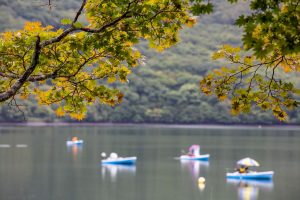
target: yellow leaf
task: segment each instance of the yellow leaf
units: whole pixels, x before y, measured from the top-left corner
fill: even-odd
[[[81,121],[79,120],[83,120],[85,117],[85,113],[71,113],[70,116],[72,118]]]
[[[223,101],[227,99],[227,96],[225,95],[222,95],[218,96],[218,99],[221,101]]]
[[[268,44],[270,41],[268,37],[266,35],[263,39],[264,44]]]
[[[52,30],[54,27],[50,25],[46,26],[44,29],[47,31]]]
[[[239,110],[233,109],[231,109],[230,113],[233,115],[238,115],[240,113]]]
[[[116,77],[112,76],[110,77],[108,77],[107,82],[110,83],[114,83],[116,81]]]
[[[13,33],[11,32],[5,32],[1,34],[4,39],[4,40],[8,40],[13,38]]]
[[[59,107],[55,112],[57,116],[61,117],[65,115],[65,113],[63,109],[61,108],[63,107]]]
[[[134,51],[133,56],[133,57],[137,59],[141,57],[142,54],[138,51]]]
[[[133,46],[133,43],[129,41],[128,41],[124,43],[124,46],[129,47]]]
[[[207,87],[204,87],[204,85],[201,89],[204,94],[209,95],[211,94],[211,90]]]
[[[161,1],[162,0],[148,0],[146,3],[150,5],[154,5]]]
[[[229,53],[232,54],[237,53],[241,51],[241,48],[239,47],[234,47],[228,44],[224,44],[226,45],[223,45],[223,50],[224,50]]]
[[[24,29],[24,30],[28,31],[32,31],[41,30],[41,24],[42,26],[41,22],[25,22]]]
[[[155,47],[158,52],[162,52],[165,48],[161,45]]]
[[[287,5],[283,5],[281,8],[281,12],[284,13],[288,12],[288,6]]]
[[[248,65],[251,65],[253,63],[254,57],[252,56],[246,56],[244,59],[244,63]]]
[[[287,73],[291,72],[292,70],[290,67],[285,65],[286,66],[283,66],[284,71]]]
[[[214,69],[213,71],[215,75],[220,76],[224,75],[223,74],[223,72],[217,69]]]
[[[252,33],[252,37],[258,39],[259,38],[262,31],[262,29],[261,25],[257,25]]]
[[[288,120],[288,116],[286,112],[282,110],[283,111],[274,111],[273,109],[273,113],[275,117],[281,121],[287,121]]]
[[[220,58],[224,58],[225,56],[225,52],[222,50],[220,50],[212,54],[212,59],[215,60],[219,59]]]
[[[123,101],[124,95],[123,93],[119,93],[117,96],[118,100],[117,99],[118,103],[121,103]]]
[[[196,19],[192,18],[190,18],[186,20],[185,25],[189,27],[193,27],[196,22]]]
[[[46,80],[42,80],[44,81],[38,81],[38,84],[43,85],[46,83]]]
[[[24,100],[28,99],[28,95],[30,94],[24,93],[23,92],[20,96],[21,99]]]

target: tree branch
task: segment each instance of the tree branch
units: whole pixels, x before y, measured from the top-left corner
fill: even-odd
[[[97,29],[85,28],[77,28],[73,26],[74,24],[78,19],[78,18],[82,11],[86,3],[86,0],[84,0],[73,21],[72,26],[68,28],[62,33],[58,36],[56,37],[42,42],[41,45],[42,48],[51,44],[53,44],[59,42],[71,33],[77,31],[82,31],[92,33],[99,33],[104,31],[108,28],[115,25],[120,21],[124,19],[132,17],[132,15],[128,15],[130,12],[130,7],[133,2],[136,2],[134,1],[129,3],[127,9],[125,13],[124,13],[119,17]]]
[[[24,73],[12,86],[10,89],[5,92],[0,93],[0,102],[6,101],[7,100],[15,95],[18,90],[22,87],[27,80],[30,75],[32,74],[39,62],[39,56],[41,51],[40,38],[38,35],[36,41],[31,63],[27,70]]]
[[[83,9],[86,4],[86,0],[83,0],[82,4],[80,8],[77,12],[76,15],[73,20],[72,25],[77,22],[78,19],[81,14]]]

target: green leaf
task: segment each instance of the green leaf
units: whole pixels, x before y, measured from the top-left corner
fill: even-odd
[[[75,28],[82,28],[83,27],[82,23],[78,22],[77,22],[73,24]]]
[[[67,25],[72,24],[72,20],[68,18],[65,18],[61,19],[61,24],[63,25]]]

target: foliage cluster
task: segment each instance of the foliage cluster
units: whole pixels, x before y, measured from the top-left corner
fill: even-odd
[[[135,39],[125,45],[133,54],[138,49],[142,54],[136,53],[134,60],[140,64],[147,63],[137,68],[126,67],[125,77],[113,71],[114,76],[105,78],[102,82],[111,94],[113,88],[118,87],[125,95],[121,104],[114,107],[109,107],[102,104],[98,104],[89,107],[85,121],[110,122],[135,122],[142,123],[146,122],[167,123],[277,123],[270,112],[263,112],[258,109],[251,109],[249,115],[241,115],[232,117],[229,113],[230,109],[230,100],[219,101],[213,96],[203,96],[199,91],[198,83],[207,73],[215,68],[226,65],[223,61],[215,62],[210,59],[210,55],[217,50],[218,46],[228,43],[233,46],[240,46],[241,30],[233,26],[234,19],[242,13],[250,13],[247,9],[247,3],[242,2],[233,6],[223,1],[215,0],[214,13],[209,16],[201,17],[197,19],[199,23],[191,29],[181,31],[180,35],[181,41],[174,47],[160,54],[148,48],[149,43],[144,42],[132,49]],[[59,106],[55,104],[51,107],[40,107],[33,98],[24,93],[23,97],[29,99],[18,103],[24,105],[22,108],[29,121],[41,120],[46,121],[68,121],[72,119],[66,117],[57,119],[55,115],[64,115],[67,109],[63,105]],[[24,18],[31,21],[41,21],[45,24],[51,24],[58,28],[58,21],[52,21],[57,18],[50,17],[49,13],[57,13],[63,18],[75,13],[72,9],[80,7],[79,1],[64,2],[54,1],[58,8],[50,10],[38,8],[44,11],[38,15]],[[33,85],[35,92],[40,92],[41,98],[40,103],[44,102],[48,103],[49,97],[61,92],[60,86],[52,88],[55,81],[39,82]],[[23,120],[21,113],[8,111],[6,106],[1,106],[0,111],[0,121],[6,121]],[[66,62],[70,66],[74,65],[79,67],[81,61],[83,64],[86,55],[81,55],[77,52],[71,52],[76,59],[72,62]],[[300,122],[300,117],[296,111],[289,111],[290,122],[295,123]],[[71,47],[72,37],[68,37],[68,42],[63,43],[58,49],[66,49]],[[245,54],[239,51],[231,53],[238,54],[242,62],[249,60]],[[97,61],[89,63],[88,73],[97,68]],[[83,48],[91,48],[91,43],[87,42],[85,47],[80,41],[74,44]],[[210,11],[210,1],[201,9],[205,13]],[[121,46],[125,44],[121,37],[112,41]],[[18,6],[31,9],[33,5],[28,5],[24,2]],[[193,25],[193,19],[187,18],[186,25]],[[61,21],[68,26],[72,21],[65,19]],[[168,38],[175,43],[178,39],[178,36]],[[126,81],[130,79],[128,84],[121,84],[116,80]],[[150,41],[150,45],[161,50],[155,43]],[[222,51],[230,51],[231,47],[225,46]],[[204,1],[194,1],[195,4],[203,5]],[[49,32],[59,31],[48,26]],[[80,115],[72,116],[78,119],[84,117]],[[296,80],[296,76],[292,75],[288,78]],[[115,90],[115,98],[119,94],[119,90]],[[12,23],[16,27],[20,28],[20,24]],[[37,24],[36,28],[46,28]],[[78,28],[85,26],[77,23]],[[129,75],[127,69],[134,72]],[[128,60],[133,66],[137,64]],[[224,54],[223,58],[231,59]],[[98,19],[92,19],[96,24]],[[19,19],[24,15],[18,14]],[[111,9],[107,9],[108,16]],[[120,26],[120,29],[129,28]],[[118,97],[113,99],[118,102]],[[224,99],[224,95],[218,98]],[[240,109],[246,110],[246,106]],[[216,69],[217,75],[220,70]],[[80,37],[81,33],[75,36]],[[65,8],[68,12],[63,12]],[[141,54],[146,56],[141,58]],[[220,76],[215,76],[221,80]],[[80,80],[85,80],[83,76]],[[77,102],[82,102],[80,98]],[[222,72],[221,74],[230,75]]]
[[[272,110],[274,116],[281,120],[286,121],[288,118],[287,110],[295,109],[299,103],[299,90],[290,79],[283,78],[280,74],[288,73],[297,75],[300,69],[300,30],[299,26],[300,14],[300,1],[284,0],[270,0],[266,1],[252,0],[250,6],[253,11],[251,15],[241,15],[235,23],[244,28],[243,43],[244,48],[234,47],[229,45],[225,45],[213,55],[213,59],[224,59],[229,61],[230,65],[214,71],[205,77],[200,83],[202,91],[206,94],[214,94],[221,100],[230,99],[232,106],[232,113],[237,114],[241,112],[249,112],[253,105],[257,105],[264,110]],[[252,50],[247,52],[244,50]]]
[[[61,20],[61,24],[67,27],[63,29],[55,29],[51,26],[43,27],[40,22],[27,22],[22,30],[3,32],[0,41],[0,73],[1,71],[0,101],[13,100],[17,97],[26,99],[33,94],[41,105],[51,105],[55,103],[58,107],[56,111],[58,116],[63,116],[67,113],[73,118],[81,120],[85,117],[87,105],[97,102],[114,106],[122,101],[123,95],[118,89],[107,87],[103,82],[112,83],[116,81],[127,82],[127,75],[131,72],[131,68],[136,67],[141,59],[141,53],[132,46],[143,40],[148,40],[150,47],[161,51],[175,44],[178,40],[178,32],[185,25],[191,27],[196,21],[188,14],[189,6],[189,1],[174,1],[166,0],[162,1],[152,0],[141,1],[137,0],[117,0],[113,1],[89,0],[83,0],[80,8],[73,19],[66,18]],[[88,21],[88,25],[83,25],[78,20],[83,11]],[[44,81],[48,81],[48,85],[44,86]]]

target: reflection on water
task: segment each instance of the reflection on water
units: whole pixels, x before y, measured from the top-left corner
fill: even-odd
[[[181,160],[181,166],[183,170],[185,170],[187,169],[190,173],[194,180],[197,180],[199,178],[201,171],[201,169],[207,168],[209,167],[209,163],[208,161],[204,161],[188,160]]]
[[[205,183],[199,183],[198,181],[198,187],[200,191],[204,191],[205,187]]]
[[[136,173],[136,166],[134,165],[126,165],[108,164],[102,164],[102,176],[104,180],[107,177],[105,176],[109,176],[111,181],[114,182],[118,179],[117,178],[118,174],[124,174],[126,173],[134,176]]]
[[[0,144],[0,148],[9,148],[12,147],[8,144]]]
[[[29,146],[26,144],[16,144],[16,147],[19,148],[27,148]]]
[[[201,169],[207,169],[209,166],[209,162],[207,161],[188,160],[187,160],[180,160],[181,164],[181,168],[185,171],[188,170],[192,177],[193,182],[194,181],[198,180],[198,179],[201,174]],[[205,182],[198,182],[198,187],[200,191],[203,191],[205,188]]]
[[[79,145],[75,145],[67,146],[68,153],[69,152],[73,153],[72,154],[73,159],[74,161],[77,160],[78,154],[82,152],[82,146],[81,144]]]
[[[234,184],[238,189],[238,199],[241,200],[256,200],[258,199],[259,191],[262,190],[272,191],[273,189],[273,181],[271,180],[245,180],[231,179],[227,179],[227,183]]]
[[[273,129],[267,130],[263,128],[247,130],[231,129],[191,129],[128,127],[83,127],[34,127],[10,128],[10,134],[3,134],[0,127],[0,200],[86,200],[184,200],[231,200],[244,199],[267,200],[295,200],[300,199],[299,186],[300,182],[300,129],[288,131]],[[238,180],[226,184],[225,169],[238,159],[247,156],[254,157],[264,165],[259,169],[263,171],[271,169],[276,172],[276,178],[271,182],[251,181],[247,183],[242,183]],[[207,150],[212,156],[209,162],[189,161],[179,161],[170,158],[179,150],[193,143],[200,143],[205,144]],[[140,159],[136,166],[105,166],[100,164],[100,153],[105,150],[111,152],[121,152],[125,155],[135,155]],[[70,138],[79,131],[85,143],[81,146],[71,146],[67,148],[65,144],[66,138]],[[205,184],[199,184],[198,177],[204,177],[206,180]],[[27,148],[16,148],[16,144],[28,144]],[[1,148],[1,144],[8,144]]]

